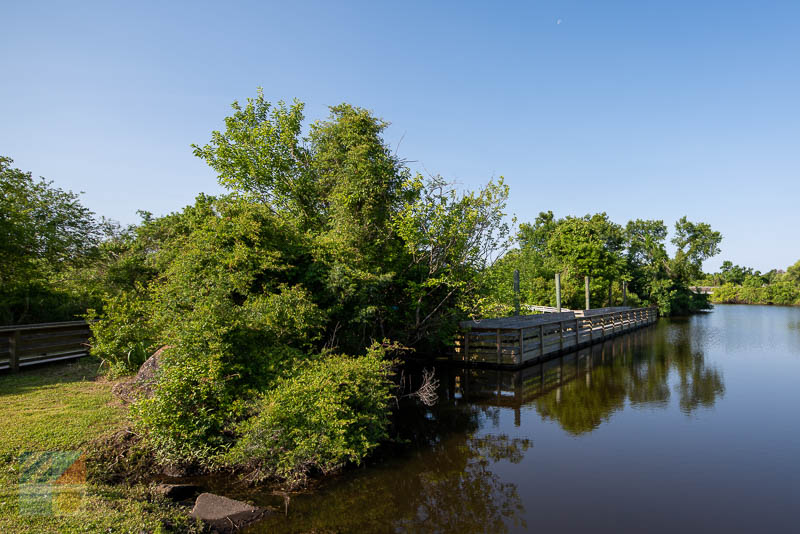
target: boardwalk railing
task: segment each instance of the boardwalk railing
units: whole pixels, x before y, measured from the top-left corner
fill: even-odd
[[[89,325],[84,321],[71,321],[67,322],[6,326],[0,328],[0,370],[10,369],[14,373],[21,367],[47,362],[77,358],[88,354],[88,342],[90,335]]]
[[[600,309],[497,318],[477,321],[466,321],[461,323],[463,333],[456,342],[455,358],[464,362],[491,364],[505,366],[519,366],[572,350],[655,322],[658,317],[656,308],[606,308]]]
[[[554,313],[567,312],[572,311],[567,308],[563,308],[559,309],[555,307],[546,306],[530,305],[521,305],[522,308],[527,310],[531,312],[548,313]]]

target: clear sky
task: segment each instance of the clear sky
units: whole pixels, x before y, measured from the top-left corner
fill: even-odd
[[[213,129],[220,129],[233,99],[244,100],[263,85],[268,100],[304,100],[308,119],[325,118],[328,106],[345,101],[370,109],[392,123],[386,138],[415,170],[442,175],[471,189],[501,174],[511,187],[510,210],[522,221],[532,220],[543,209],[560,216],[605,211],[620,224],[632,218],[662,219],[670,225],[682,215],[707,222],[724,234],[723,253],[705,266],[714,271],[724,258],[763,270],[786,267],[800,257],[800,2],[707,1],[459,2],[161,2],[4,2],[0,3],[0,154],[13,157],[16,166],[53,180],[61,187],[84,192],[83,202],[95,212],[127,223],[137,221],[137,208],[162,214],[182,208],[199,192],[219,193],[214,173],[191,154],[190,143],[206,143]]]

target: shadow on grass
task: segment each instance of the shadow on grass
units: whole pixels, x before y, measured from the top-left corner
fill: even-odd
[[[16,374],[5,371],[0,372],[0,396],[23,394],[32,390],[60,384],[95,380],[99,375],[99,361],[92,357],[84,357],[77,360],[66,362],[56,362],[23,368]]]

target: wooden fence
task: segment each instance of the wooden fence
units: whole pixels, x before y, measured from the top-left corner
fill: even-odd
[[[488,364],[514,367],[542,360],[547,357],[564,353],[655,322],[658,317],[657,308],[604,308],[600,309],[497,318],[477,321],[466,321],[461,323],[462,333],[455,346],[455,358],[466,363]]]
[[[88,342],[90,335],[89,325],[84,321],[72,321],[66,322],[8,326],[0,327],[0,370],[9,370],[14,373],[23,367],[35,364],[77,358],[88,354]]]
[[[531,312],[544,313],[553,313],[568,312],[573,310],[563,307],[559,310],[558,308],[549,306],[527,305],[522,304],[521,308]]]

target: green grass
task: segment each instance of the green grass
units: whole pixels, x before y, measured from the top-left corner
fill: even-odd
[[[97,375],[97,360],[85,358],[79,361],[29,369],[15,375],[8,374],[0,375],[0,533],[24,532],[59,533],[68,532],[156,532],[166,530],[185,532],[192,527],[181,507],[152,497],[145,487],[113,487],[85,483],[85,470],[80,459],[73,463],[94,439],[123,425],[127,411],[114,397],[111,390],[114,383]],[[55,484],[50,482],[68,466],[72,466]]]
[[[115,403],[111,390],[112,382],[97,378],[97,361],[87,358],[78,361],[35,369],[27,369],[17,375],[5,374],[0,377],[0,459],[27,451],[81,450],[91,440],[122,423],[125,411],[119,403]]]

